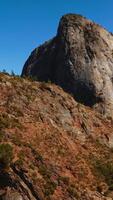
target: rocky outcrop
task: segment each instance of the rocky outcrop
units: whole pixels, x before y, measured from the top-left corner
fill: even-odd
[[[104,114],[105,113],[109,114],[113,117],[113,37],[110,33],[100,26],[85,18],[79,15],[68,14],[62,17],[62,18],[59,24],[58,31],[56,37],[37,48],[33,51],[28,59],[25,64],[22,72],[22,76],[30,76],[38,80],[43,81],[47,81],[49,80],[61,86],[65,90],[73,94],[76,100],[86,105],[94,107]]]

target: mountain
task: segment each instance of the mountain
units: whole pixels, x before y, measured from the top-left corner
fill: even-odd
[[[32,80],[15,76],[10,76],[6,74],[0,73],[0,199],[3,200],[83,200],[113,200],[113,123],[111,118],[107,118],[98,112],[89,107],[83,105],[75,101],[73,97],[54,84],[49,83],[32,81]]]
[[[94,107],[95,109],[104,114],[113,117],[113,35],[97,24],[79,15],[69,14],[62,17],[60,21],[58,29],[57,34],[53,39],[45,43],[33,51],[23,67],[22,76],[29,76],[40,81],[50,81],[62,87],[65,91],[70,93],[74,95],[75,100],[88,106]]]
[[[9,75],[6,73],[0,73],[0,200],[113,200],[113,114],[112,116],[113,109],[112,105],[113,101],[112,95],[113,91],[112,84],[113,80],[112,76],[113,70],[113,36],[100,26],[78,15],[69,14],[62,17],[59,26],[57,35],[51,40],[33,51],[24,66],[21,77],[14,75]]]

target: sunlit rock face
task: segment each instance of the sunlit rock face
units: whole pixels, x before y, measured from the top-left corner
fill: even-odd
[[[94,107],[102,113],[113,116],[113,35],[100,26],[85,18],[79,15],[69,14],[62,17],[60,21],[56,37],[37,48],[33,51],[23,67],[22,76],[28,76],[32,77],[37,80],[42,81],[47,81],[49,80],[59,85],[68,92],[73,94],[76,100],[86,105]]]

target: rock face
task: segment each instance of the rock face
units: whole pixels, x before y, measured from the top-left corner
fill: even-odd
[[[86,105],[94,107],[104,114],[105,113],[109,114],[113,117],[113,35],[100,26],[85,18],[79,15],[68,14],[62,17],[62,18],[59,24],[58,31],[56,37],[49,41],[45,43],[41,46],[33,51],[28,59],[25,64],[22,72],[22,76],[30,76],[35,78],[41,81],[47,81],[49,80],[59,85],[68,92],[73,94],[76,100]]]

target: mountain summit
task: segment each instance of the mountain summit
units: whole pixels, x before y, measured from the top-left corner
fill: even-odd
[[[40,81],[47,81],[49,80],[62,87],[66,91],[74,95],[74,96],[77,101],[89,106],[96,108],[99,112],[113,116],[113,35],[97,24],[79,15],[71,14],[67,14],[62,17],[60,21],[58,29],[57,34],[53,39],[45,43],[33,51],[23,67],[22,76],[29,76],[34,78]]]

